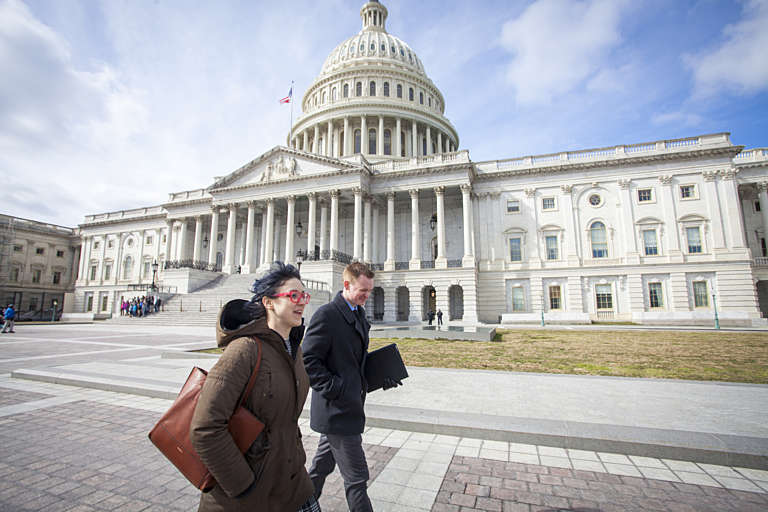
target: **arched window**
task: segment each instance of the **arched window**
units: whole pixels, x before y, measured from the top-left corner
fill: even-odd
[[[130,279],[132,276],[132,269],[133,263],[132,258],[131,256],[127,256],[124,261],[123,266],[123,279]]]
[[[356,96],[362,96],[362,84],[361,82],[357,82],[356,85]]]
[[[401,146],[401,157],[405,157],[406,155],[406,147],[405,132],[401,132],[400,136]]]
[[[322,95],[321,103],[324,104],[326,103],[326,92],[324,91],[323,90]]]
[[[331,96],[331,100],[334,101],[336,101],[337,97],[336,90],[335,86],[334,88],[332,88]]]
[[[372,80],[369,84],[369,96],[376,96],[376,83],[373,81]]]
[[[423,92],[420,92],[419,95],[420,100],[419,100],[422,105],[424,104],[424,96]]]
[[[368,154],[376,154],[376,130],[372,128],[370,128],[368,134]]]
[[[383,134],[384,138],[383,142],[384,144],[384,154],[386,155],[390,155],[392,154],[391,147],[391,132],[389,129],[385,129]]]
[[[344,84],[343,89],[343,97],[346,98],[349,96],[349,84]]]
[[[427,142],[426,137],[423,137],[422,140],[422,151],[421,155],[424,156],[428,155],[427,154]]]
[[[383,94],[385,97],[389,97],[390,95],[390,87],[389,82],[384,82],[383,87]]]
[[[606,258],[608,254],[607,247],[606,229],[604,223],[597,221],[592,224],[590,228],[590,236],[592,248],[592,254],[593,258]]]
[[[410,101],[414,101],[414,92],[413,88],[409,88],[409,99]]]
[[[402,98],[402,86],[403,85],[399,84],[397,86],[397,96],[398,98]]]
[[[354,153],[361,153],[361,131],[358,129],[354,131]]]
[[[431,107],[432,105],[432,99],[430,96],[428,99],[428,106]]]

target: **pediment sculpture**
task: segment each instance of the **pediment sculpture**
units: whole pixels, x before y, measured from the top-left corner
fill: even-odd
[[[295,176],[297,175],[296,168],[296,162],[295,158],[286,156],[281,156],[268,163],[260,178],[260,182],[266,182],[277,179],[282,179]]]

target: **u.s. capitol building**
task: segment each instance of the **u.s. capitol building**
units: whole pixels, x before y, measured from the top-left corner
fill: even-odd
[[[301,101],[302,113],[285,142],[201,189],[171,193],[166,204],[87,216],[81,226],[82,241],[73,310],[78,313],[119,313],[119,301],[153,280],[152,263],[158,262],[157,283],[183,294],[230,273],[258,274],[274,260],[302,261],[301,275],[337,291],[345,262],[360,259],[377,269],[376,286],[367,309],[374,320],[421,321],[429,310],[441,309],[449,320],[471,322],[539,322],[543,310],[547,322],[627,321],[658,324],[711,324],[716,309],[722,324],[757,325],[768,310],[766,239],[768,230],[768,150],[735,146],[725,133],[476,163],[461,146],[458,131],[444,115],[446,99],[428,76],[417,54],[404,42],[386,31],[387,8],[376,1],[361,6],[362,30],[333,49]]]

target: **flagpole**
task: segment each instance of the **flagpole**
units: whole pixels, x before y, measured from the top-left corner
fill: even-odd
[[[290,119],[289,138],[289,147],[293,148],[292,147],[292,121],[293,105],[293,101],[292,92],[294,84],[294,83],[293,79],[291,83],[291,87],[290,91],[291,93],[290,104],[291,102],[290,111]]]

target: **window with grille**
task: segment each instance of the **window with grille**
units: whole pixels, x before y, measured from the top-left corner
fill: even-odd
[[[681,199],[690,199],[695,198],[695,185],[680,185],[680,195]]]
[[[510,261],[522,261],[521,242],[521,238],[510,238]]]
[[[410,101],[414,101],[414,92],[413,88],[409,88],[409,99]]]
[[[602,222],[594,222],[590,229],[590,234],[592,249],[592,254],[593,258],[605,258],[608,256],[607,247],[606,228]]]
[[[402,85],[400,84],[398,84],[396,89],[397,91],[397,96],[398,98],[402,98]]]
[[[359,129],[354,131],[354,153],[361,153],[361,132]]]
[[[369,84],[369,96],[376,96],[376,83],[373,81],[372,80]]]
[[[96,265],[92,265],[90,269],[90,280],[94,280],[96,279],[97,267]]]
[[[356,96],[362,96],[362,84],[361,82],[357,82],[356,85]]]
[[[558,250],[558,246],[557,235],[553,236],[546,236],[545,240],[546,246],[546,254],[548,260],[557,260],[559,257]]]
[[[106,294],[101,297],[101,311],[107,311],[108,305],[108,294],[107,296]]]
[[[56,255],[59,259],[60,258],[64,257],[64,251],[62,250],[58,250],[56,251]]]
[[[708,299],[708,289],[706,281],[698,281],[691,283],[693,284],[694,300],[694,307],[708,307],[709,304]]]
[[[660,308],[664,306],[663,302],[662,287],[661,283],[658,282],[648,283],[649,303],[650,308]]]
[[[638,192],[638,202],[648,202],[652,201],[652,189],[648,188],[646,189],[638,189],[637,194]]]
[[[344,84],[343,89],[343,96],[344,98],[348,98],[349,96],[349,84]]]
[[[143,276],[146,277],[150,276],[150,263],[149,261],[145,261],[143,267]]]
[[[152,245],[153,241],[153,237],[151,236],[147,236],[145,240],[145,245]]]
[[[13,247],[13,251],[16,252],[22,252],[23,250],[23,246],[21,245],[14,245]]]
[[[549,286],[549,305],[551,310],[557,310],[561,309],[562,305],[561,296],[561,286]]]
[[[763,236],[760,239],[761,251],[762,258],[768,256],[768,249],[766,246],[766,240]]]
[[[690,227],[686,228],[686,232],[688,247],[688,253],[702,253],[702,247],[699,227]]]
[[[419,95],[419,100],[420,104],[424,105],[424,96],[423,92],[420,92]]]
[[[104,278],[105,280],[109,280],[111,276],[111,264],[105,264],[104,271]]]
[[[369,145],[368,152],[370,154],[376,154],[376,145],[377,141],[376,136],[376,130],[372,128],[370,128],[368,134],[368,147]]]
[[[596,300],[597,310],[613,309],[612,300],[612,292],[610,284],[606,284],[602,285],[595,285]]]
[[[40,283],[41,279],[42,271],[39,269],[33,269],[32,272],[32,282],[35,283]]]
[[[520,211],[520,201],[518,200],[508,200],[507,203],[507,212],[510,213],[519,213]]]
[[[642,233],[643,236],[644,252],[646,256],[658,255],[658,247],[657,243],[656,230],[643,230]]]
[[[53,273],[53,281],[52,279],[53,284],[60,284],[61,278],[61,272],[58,271]]]
[[[35,249],[36,256],[37,255],[43,255],[45,252],[44,248],[39,247]]]
[[[385,130],[384,131],[384,154],[386,155],[390,155],[392,154],[391,147],[391,130],[387,129]]]
[[[524,289],[520,286],[512,288],[512,311],[525,311]]]
[[[542,210],[554,210],[555,208],[555,198],[553,197],[542,198]]]
[[[383,87],[383,94],[385,97],[389,97],[390,95],[390,87],[389,82],[384,82]]]
[[[761,211],[761,207],[759,199],[754,202],[754,210],[755,212],[759,212]]]

